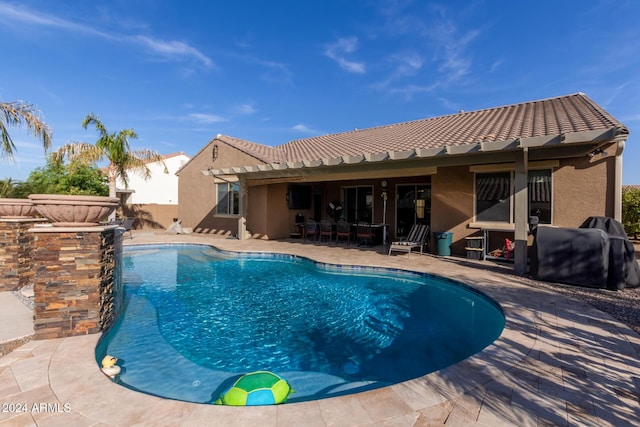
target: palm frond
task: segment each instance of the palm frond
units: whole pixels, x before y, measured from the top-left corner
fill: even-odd
[[[105,153],[98,147],[88,143],[76,142],[74,143],[66,144],[54,152],[54,157],[58,160],[63,160],[65,157],[71,161],[81,161],[85,163],[95,163],[101,160],[105,157]]]
[[[37,138],[41,140],[46,152],[51,146],[52,131],[50,127],[43,121],[38,110],[33,105],[19,101],[5,103],[0,103],[0,131],[2,143],[0,150],[6,155],[12,157],[15,147],[7,131],[6,126],[14,126],[19,127],[24,124],[33,134]]]
[[[88,126],[88,125],[93,124],[96,128],[102,137],[108,135],[108,133],[106,129],[98,117],[93,113],[90,113],[83,119],[82,126],[85,130]]]
[[[0,120],[0,137],[1,141],[0,146],[0,156],[5,157],[9,157],[10,159],[13,157],[13,153],[16,148],[2,120]]]
[[[151,179],[151,172],[147,164],[160,162],[164,169],[164,173],[168,173],[168,170],[164,161],[164,157],[156,151],[148,149],[140,149],[129,152],[130,156],[129,168],[137,173],[146,180]]]

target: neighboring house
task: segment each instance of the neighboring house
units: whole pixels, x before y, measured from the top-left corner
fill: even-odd
[[[172,223],[172,219],[178,216],[178,178],[176,174],[191,158],[184,153],[180,152],[163,156],[163,162],[154,162],[146,164],[150,172],[150,178],[145,180],[143,175],[138,172],[128,171],[128,187],[119,178],[117,182],[117,192],[123,201],[125,216],[135,216],[138,220],[136,224],[137,228],[165,228]]]
[[[317,220],[330,218],[329,204],[341,204],[343,218],[353,222],[387,223],[391,240],[405,234],[413,223],[428,223],[433,231],[453,232],[452,252],[464,255],[467,237],[503,231],[489,245],[499,246],[505,235],[515,242],[515,268],[520,273],[526,270],[529,216],[537,215],[541,223],[564,227],[577,227],[589,216],[621,217],[621,184],[622,152],[629,133],[627,128],[584,94],[578,94],[359,130],[292,141],[275,148],[221,135],[212,140],[179,171],[179,214],[185,226],[204,233],[232,234],[244,238],[276,239],[289,237],[300,214]]]

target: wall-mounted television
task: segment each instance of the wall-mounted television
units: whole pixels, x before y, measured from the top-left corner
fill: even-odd
[[[287,196],[288,205],[289,209],[297,209],[302,210],[311,208],[312,194],[311,187],[307,185],[295,184],[290,184],[288,189]]]

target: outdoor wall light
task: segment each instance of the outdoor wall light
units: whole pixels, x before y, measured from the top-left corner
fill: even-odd
[[[587,154],[588,156],[588,157],[592,158],[597,155],[600,154],[605,155],[604,150],[601,148],[599,147],[595,149]]]

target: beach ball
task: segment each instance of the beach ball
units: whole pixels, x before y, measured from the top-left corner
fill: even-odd
[[[223,405],[236,406],[270,405],[284,403],[290,394],[294,392],[286,380],[271,372],[265,371],[257,371],[242,376],[214,403]]]

